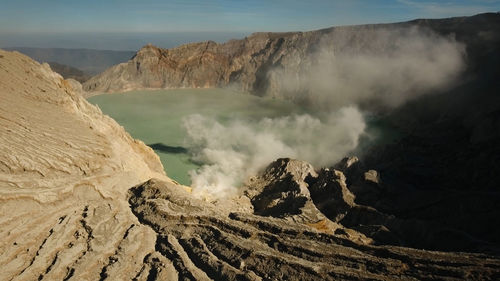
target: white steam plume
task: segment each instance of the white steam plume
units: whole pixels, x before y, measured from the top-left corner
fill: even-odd
[[[236,120],[224,125],[211,118],[204,117],[200,115],[191,115],[183,121],[187,132],[186,144],[192,153],[192,159],[205,164],[201,168],[190,173],[193,188],[195,192],[206,193],[219,197],[231,194],[247,177],[255,174],[271,162],[281,157],[292,157],[307,161],[319,166],[331,165],[357,146],[360,135],[364,132],[365,126],[362,114],[355,107],[345,107],[321,120],[306,114],[271,119],[265,118],[257,122]]]
[[[298,64],[288,63],[294,67],[277,67],[268,73],[271,88],[276,90],[272,95],[298,100],[305,100],[324,109],[331,109],[350,104],[363,105],[381,106],[387,108],[395,107],[420,95],[444,88],[454,82],[464,68],[464,46],[451,37],[440,36],[430,31],[415,27],[402,28],[347,27],[334,29],[330,34],[324,36],[316,51],[306,57]]]
[[[281,64],[268,72],[268,94],[295,100],[304,100],[324,111],[332,113],[326,118],[319,119],[306,114],[272,119],[263,119],[257,122],[235,120],[226,124],[222,124],[213,119],[195,115],[186,119],[184,123],[188,136],[186,144],[192,154],[192,159],[204,164],[200,169],[190,173],[195,192],[204,192],[220,197],[234,192],[239,184],[249,176],[254,174],[279,157],[291,157],[307,161],[317,166],[331,165],[355,148],[366,124],[358,108],[366,110],[395,107],[423,94],[442,89],[454,82],[464,68],[464,46],[458,43],[451,37],[442,37],[430,31],[413,27],[403,28],[382,28],[378,26],[337,28],[322,37],[320,44],[313,51],[293,52],[280,58]]]

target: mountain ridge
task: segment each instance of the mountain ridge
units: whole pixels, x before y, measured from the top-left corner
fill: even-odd
[[[79,48],[81,49],[55,48],[16,47],[6,47],[5,50],[18,51],[41,63],[48,62],[53,62],[77,68],[91,75],[95,75],[120,62],[126,61],[132,57],[135,52],[133,51],[126,51],[104,50]]]
[[[348,48],[353,48],[359,52],[368,52],[377,51],[372,38],[362,38],[371,32],[386,29],[411,28],[422,28],[436,33],[442,36],[451,36],[471,47],[475,40],[477,45],[489,40],[476,35],[480,30],[484,34],[489,32],[493,34],[500,25],[500,13],[488,13],[474,16],[443,19],[420,19],[399,23],[332,27],[319,30],[302,32],[258,32],[242,39],[235,39],[221,44],[209,41],[185,44],[172,49],[163,49],[147,45],[137,52],[130,61],[114,66],[102,73],[93,77],[83,85],[85,91],[108,92],[116,92],[143,89],[178,88],[234,87],[240,90],[255,94],[284,98],[300,99],[309,96],[304,85],[287,86],[287,77],[296,73],[300,77],[310,72],[318,59],[317,55],[323,45],[332,46],[334,55],[348,54],[354,52]],[[477,53],[479,50],[467,50],[467,53]],[[466,58],[468,64],[475,60]],[[408,31],[397,31],[403,34]]]

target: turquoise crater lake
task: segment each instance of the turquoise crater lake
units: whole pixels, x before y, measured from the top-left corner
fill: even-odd
[[[105,94],[91,97],[87,100],[92,103],[98,105],[104,113],[112,117],[130,133],[133,137],[141,140],[153,148],[160,158],[168,176],[182,184],[188,185],[191,183],[188,175],[188,171],[199,168],[199,164],[191,162],[185,143],[186,132],[183,126],[183,119],[193,114],[197,114],[214,118],[219,122],[223,124],[235,119],[250,121],[258,121],[265,117],[272,118],[302,113],[306,111],[292,102],[259,97],[230,90],[222,89],[181,89],[177,90],[134,91],[117,94]]]

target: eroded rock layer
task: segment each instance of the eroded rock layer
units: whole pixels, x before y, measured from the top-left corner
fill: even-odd
[[[469,17],[429,20],[418,20],[402,23],[337,27],[307,32],[267,33],[255,33],[243,39],[229,41],[222,44],[211,41],[186,44],[172,49],[164,49],[149,45],[143,46],[130,61],[110,68],[84,83],[84,90],[92,92],[119,92],[141,89],[200,88],[231,87],[258,95],[265,95],[311,102],[317,102],[317,93],[312,93],[310,88],[314,85],[316,91],[324,90],[328,95],[335,83],[324,83],[327,79],[339,74],[327,65],[335,57],[345,57],[347,63],[339,68],[349,68],[358,63],[364,63],[356,60],[359,56],[374,55],[378,59],[389,56],[400,57],[400,60],[410,59],[417,54],[411,52],[386,52],[390,50],[397,50],[405,45],[411,45],[417,50],[422,42],[431,41],[436,44],[444,40],[456,41],[466,45],[467,65],[477,69],[477,57],[485,52],[485,46],[491,46],[498,41],[498,29],[500,25],[500,16],[497,12]],[[432,63],[452,50],[446,48],[441,51],[419,59],[415,63]],[[354,73],[348,73],[337,82],[362,83],[365,78]],[[443,75],[452,77],[457,74],[446,67],[442,68],[431,75],[438,77]],[[418,50],[418,54],[432,52],[436,46],[429,43],[426,47]],[[421,82],[431,84],[435,81],[434,80],[417,81],[416,88],[423,87]],[[336,90],[348,94],[357,95],[356,91],[351,93],[343,87]],[[408,84],[415,72],[401,79]],[[406,75],[403,69],[397,69],[393,75]],[[435,71],[436,66],[424,71]],[[408,38],[408,41],[399,41],[399,38]],[[353,76],[356,80],[350,81],[348,76]],[[381,67],[380,72],[389,71]],[[379,62],[378,68],[384,64]]]
[[[449,280],[497,278],[500,273],[498,268],[500,261],[492,257],[476,254],[434,252],[390,246],[372,246],[355,242],[337,235],[326,233],[314,227],[284,219],[238,212],[231,212],[216,205],[195,199],[189,194],[171,184],[155,180],[151,180],[131,189],[129,202],[133,211],[141,222],[152,227],[157,234],[156,252],[146,259],[149,263],[143,267],[139,275],[142,279],[151,278],[170,278],[182,280],[332,280],[345,279],[354,280],[361,279],[380,280],[395,279],[418,280],[427,278]],[[162,265],[155,268],[154,263]]]
[[[98,280],[103,272],[115,279],[128,279],[140,270],[145,255],[154,249],[155,234],[148,228],[140,224],[130,210],[126,200],[126,193],[129,187],[142,182],[154,176],[166,180],[161,163],[152,150],[141,142],[134,140],[112,119],[102,114],[98,108],[89,104],[71,88],[70,84],[46,65],[41,65],[20,53],[0,51],[0,280]]]

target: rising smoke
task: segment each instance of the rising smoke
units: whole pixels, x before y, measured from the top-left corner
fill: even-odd
[[[456,42],[453,37],[442,37],[430,31],[415,27],[396,28],[351,27],[335,29],[323,38],[313,54],[304,58],[301,63],[293,67],[276,67],[267,74],[273,89],[276,89],[275,95],[294,100],[306,101],[318,107],[329,110],[350,104],[361,105],[367,109],[375,109],[374,105],[386,108],[392,108],[400,105],[421,95],[445,88],[454,82],[464,67],[464,46]]]
[[[215,195],[227,195],[234,191],[234,188],[249,176],[253,175],[271,162],[281,157],[291,157],[308,161],[319,166],[325,166],[340,158],[348,151],[353,149],[357,146],[359,137],[365,129],[365,124],[361,114],[355,107],[346,107],[328,115],[324,120],[305,114],[271,119],[265,118],[257,122],[234,120],[224,125],[212,118],[204,117],[200,115],[192,115],[184,120],[184,125],[187,131],[187,145],[190,149],[193,160],[204,164],[199,170],[191,172],[192,184],[196,191],[211,193]]]
[[[299,59],[295,57],[285,57],[282,61],[301,61],[276,67],[267,74],[272,95],[298,101],[306,101],[327,114],[323,118],[306,114],[271,119],[265,118],[257,122],[234,120],[223,124],[212,118],[194,115],[183,121],[188,134],[186,144],[190,150],[193,160],[204,164],[198,171],[191,171],[192,185],[195,191],[221,196],[230,194],[249,176],[253,175],[278,157],[290,157],[307,161],[316,166],[325,166],[333,164],[355,148],[366,127],[362,112],[358,108],[369,110],[378,107],[393,108],[419,96],[446,87],[456,79],[463,68],[464,47],[452,38],[445,38],[417,28],[364,28],[355,27],[336,29],[322,39],[315,52]]]

